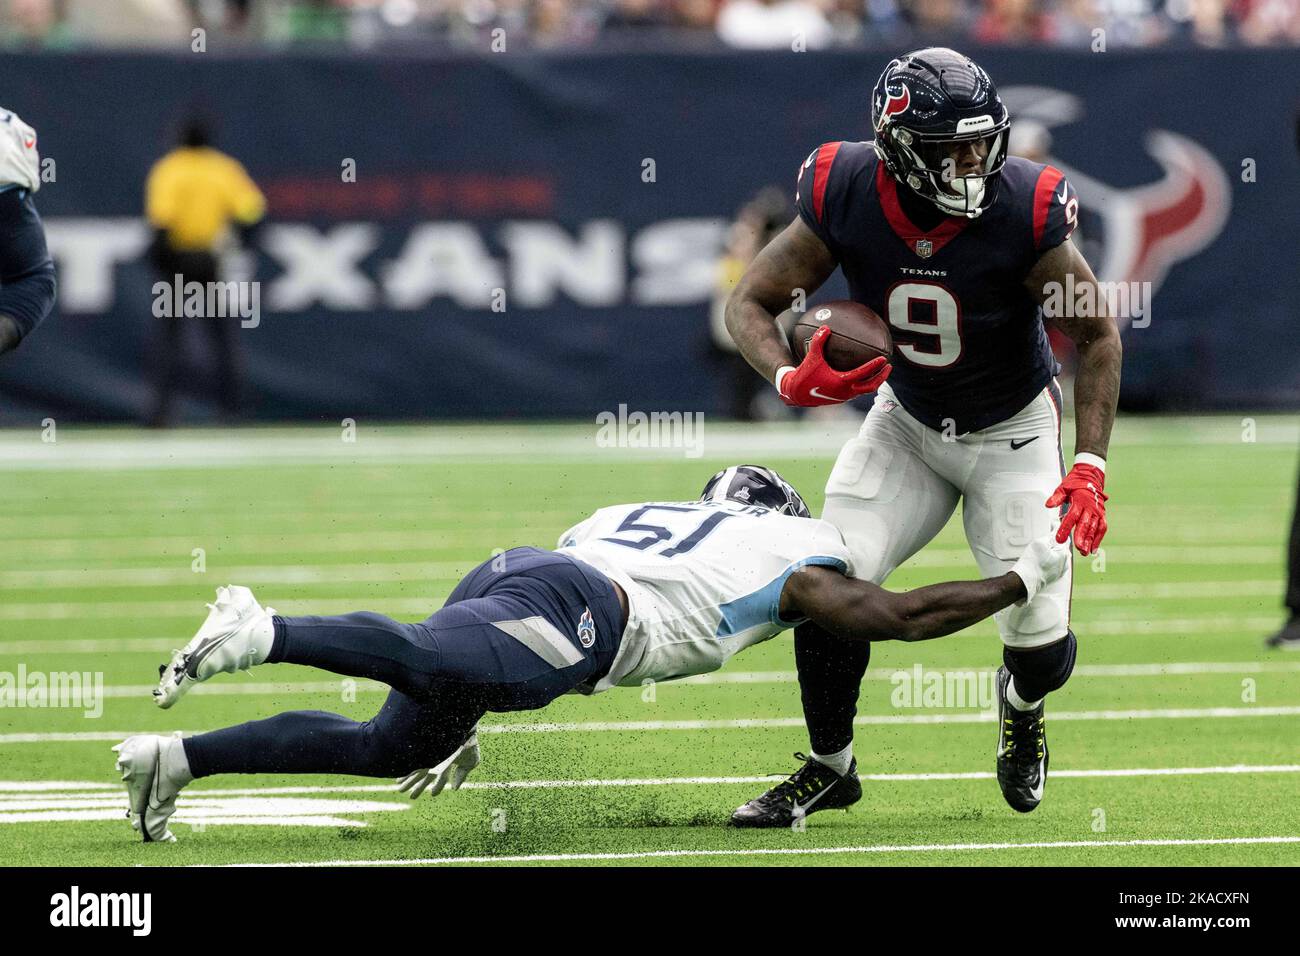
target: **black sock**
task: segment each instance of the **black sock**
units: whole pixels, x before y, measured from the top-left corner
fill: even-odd
[[[795,628],[794,645],[803,708],[812,750],[817,753],[828,755],[838,753],[853,741],[853,725],[860,685],[870,660],[870,643],[849,641],[836,637],[812,622],[808,622]]]
[[[1020,650],[1004,647],[1004,664],[1013,677],[1016,693],[1026,701],[1040,700],[1049,693],[1064,686],[1073,670],[1077,651],[1077,641],[1072,631],[1067,631],[1067,637],[1048,646],[1031,650]]]

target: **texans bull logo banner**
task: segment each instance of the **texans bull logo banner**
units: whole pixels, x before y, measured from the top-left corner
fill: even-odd
[[[618,406],[724,414],[730,386],[709,353],[709,308],[718,284],[717,258],[736,210],[766,186],[793,196],[798,165],[822,142],[871,139],[871,88],[896,49],[797,55],[645,53],[634,59],[597,52],[552,63],[545,54],[411,59],[398,77],[380,57],[318,58],[293,53],[191,62],[144,53],[86,52],[80,55],[101,80],[89,88],[46,53],[6,55],[6,103],[40,131],[42,156],[58,166],[37,197],[60,278],[59,310],[23,346],[23,361],[0,364],[0,423],[139,419],[149,400],[152,283],[140,197],[149,167],[170,146],[177,123],[197,107],[218,120],[217,143],[242,161],[269,198],[269,222],[228,273],[260,283],[260,321],[238,331],[255,415],[263,418],[580,417]],[[1248,110],[1214,109],[1188,90],[1233,89],[1243,74],[1300,79],[1300,61],[1288,50],[1089,52],[970,49],[994,79],[1012,116],[1013,146],[1062,169],[1078,193],[1078,243],[1102,280],[1150,293],[1125,319],[1124,406],[1132,408],[1278,407],[1300,401],[1300,322],[1295,321],[1294,255],[1298,222],[1283,186],[1298,175],[1292,103],[1265,100]],[[836,275],[818,296],[825,301],[847,292]],[[329,100],[328,122],[314,120],[322,97]]]

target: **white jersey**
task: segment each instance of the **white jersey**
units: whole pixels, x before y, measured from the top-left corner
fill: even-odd
[[[851,575],[851,556],[838,530],[828,522],[779,514],[770,510],[725,500],[628,504],[604,508],[560,537],[558,551],[587,563],[619,584],[629,596],[629,620],[610,672],[592,688],[598,692],[616,685],[635,686],[646,680],[663,681],[717,670],[733,655],[802,622],[781,619],[778,606],[786,578],[803,565],[826,565]]]
[[[15,185],[36,192],[40,186],[40,166],[35,131],[10,111],[0,108],[0,191]]]

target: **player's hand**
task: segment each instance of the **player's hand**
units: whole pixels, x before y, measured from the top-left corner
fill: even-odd
[[[1064,543],[1073,531],[1074,544],[1081,555],[1092,554],[1100,544],[1106,532],[1105,503],[1108,497],[1104,492],[1104,474],[1096,465],[1076,463],[1046,503],[1047,508],[1056,508],[1068,502],[1069,507],[1057,531],[1056,541]]]
[[[464,744],[449,757],[434,768],[416,771],[398,781],[400,792],[410,791],[410,799],[416,799],[428,788],[431,797],[435,797],[448,785],[454,790],[459,789],[471,771],[480,764],[480,756],[476,727]]]
[[[852,370],[840,371],[831,368],[826,362],[824,354],[825,342],[831,333],[829,326],[822,326],[812,335],[807,352],[800,365],[782,375],[778,372],[778,390],[781,398],[788,405],[799,407],[814,407],[841,403],[878,390],[893,370],[886,357],[880,356]]]
[[[1031,542],[1011,570],[1022,580],[1026,589],[1026,598],[1016,602],[1016,606],[1022,606],[1032,600],[1041,589],[1060,579],[1069,567],[1070,547],[1068,543],[1056,540],[1051,533]]]

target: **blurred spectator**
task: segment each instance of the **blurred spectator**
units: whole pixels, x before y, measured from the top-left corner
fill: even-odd
[[[1052,40],[1051,20],[1040,9],[1039,0],[989,0],[973,27],[972,38],[982,44],[1043,44]]]
[[[264,217],[265,198],[237,161],[212,147],[210,131],[202,120],[190,120],[182,129],[179,145],[154,165],[146,182],[146,215],[155,232],[149,255],[161,279],[172,287],[198,282],[208,289],[220,280],[220,255],[229,242],[232,223],[239,228],[245,239]],[[202,315],[184,317],[170,314],[159,317],[158,338],[153,364],[156,377],[156,398],[149,424],[158,428],[173,424],[174,402],[184,376],[186,318],[198,318],[215,350],[218,370],[218,398],[224,418],[236,421],[242,412],[240,372],[235,330],[239,316]]]
[[[1108,48],[1188,43],[1203,46],[1300,44],[1300,0],[112,0],[0,0],[0,44],[21,46],[124,45],[170,45],[189,42],[189,30],[200,25],[221,40],[280,43],[302,41],[370,46],[387,41],[485,49],[497,29],[504,29],[509,48],[593,46],[605,35],[646,36],[668,32],[745,48],[790,49],[801,36],[807,50],[834,45],[918,46],[935,43],[1027,44],[1086,47],[1103,31]]]
[[[963,34],[968,7],[959,0],[903,0],[904,13],[916,34],[938,40],[947,41]]]
[[[791,49],[798,45],[806,49],[816,49],[828,46],[832,39],[833,31],[820,6],[810,0],[727,0],[718,16],[717,35],[730,46],[751,49]]]

